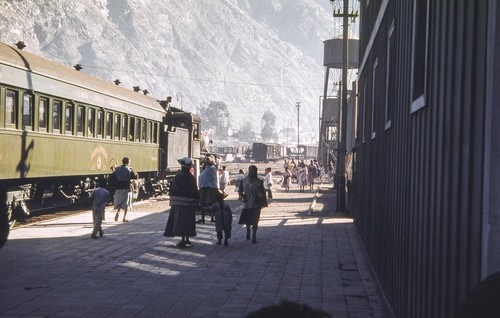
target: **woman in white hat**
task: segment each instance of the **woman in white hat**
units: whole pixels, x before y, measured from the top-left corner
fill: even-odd
[[[218,189],[218,177],[217,168],[215,164],[215,160],[214,156],[210,155],[205,158],[205,163],[204,168],[200,176],[200,205],[203,207],[209,207],[217,201]],[[205,213],[202,209],[201,215],[201,219],[196,222],[198,223],[205,223]],[[211,222],[215,221],[214,220],[212,215]]]
[[[192,159],[187,156],[182,159],[178,160],[181,165],[181,171],[175,175],[170,185],[170,205],[171,207],[166,226],[163,236],[170,237],[181,236],[181,241],[176,245],[179,247],[184,247],[192,245],[188,237],[196,237],[196,226],[195,213],[199,206],[199,194],[196,179],[190,171],[192,164]]]

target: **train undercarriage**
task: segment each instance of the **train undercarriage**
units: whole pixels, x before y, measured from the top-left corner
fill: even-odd
[[[14,226],[16,222],[23,222],[32,215],[39,215],[44,213],[49,210],[71,205],[88,204],[91,193],[97,187],[98,181],[103,176],[94,176],[96,177],[74,178],[67,178],[55,180],[40,180],[7,187],[7,198],[8,216],[10,227]],[[171,177],[158,178],[155,174],[151,173],[144,176],[140,175],[138,179],[131,183],[134,200],[145,200],[167,194]],[[109,188],[111,194],[113,194],[113,190]]]

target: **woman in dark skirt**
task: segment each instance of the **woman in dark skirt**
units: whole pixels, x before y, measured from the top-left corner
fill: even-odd
[[[199,192],[197,186],[196,179],[190,171],[192,164],[191,158],[186,157],[178,161],[181,163],[181,171],[176,174],[171,182],[170,191],[170,205],[171,207],[164,234],[162,235],[169,237],[181,236],[181,241],[176,245],[179,247],[185,247],[192,244],[188,238],[196,236],[196,226],[195,213],[199,206]]]
[[[262,207],[267,207],[266,191],[264,188],[262,179],[258,178],[257,174],[258,168],[254,165],[250,165],[248,171],[248,176],[241,181],[241,185],[239,189],[239,194],[243,199],[244,205],[238,224],[246,224],[246,239],[250,241],[251,228],[252,230],[252,243],[257,243],[256,235]]]

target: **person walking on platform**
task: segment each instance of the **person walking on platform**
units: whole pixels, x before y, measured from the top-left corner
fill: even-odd
[[[218,179],[217,168],[215,165],[215,160],[214,156],[210,155],[205,158],[205,163],[204,168],[200,175],[200,180],[199,184],[200,188],[200,203],[201,207],[207,207],[211,205],[216,202],[216,197],[218,193]],[[196,222],[198,223],[205,223],[205,213],[202,208],[201,215],[201,219]],[[213,217],[212,215],[211,222],[214,221]]]
[[[238,224],[246,224],[246,239],[250,241],[251,228],[252,230],[252,243],[257,243],[256,236],[262,207],[267,207],[266,191],[264,188],[262,179],[258,178],[258,169],[254,164],[248,167],[248,176],[242,180],[242,183],[239,190],[241,195],[243,198],[244,205],[239,219]]]
[[[90,198],[92,208],[93,226],[93,230],[91,236],[92,239],[97,239],[97,233],[99,233],[99,237],[103,237],[102,222],[105,218],[105,207],[110,197],[109,191],[105,189],[106,183],[106,179],[99,179],[99,186],[91,193]]]
[[[303,161],[299,163],[297,167],[297,177],[299,188],[299,192],[303,192],[305,191],[305,187],[308,183],[307,174],[307,170],[305,165]]]
[[[226,170],[226,166],[222,166],[221,170],[220,168],[219,171],[219,188],[226,197],[227,197],[227,194],[226,189],[230,178],[229,171]]]
[[[233,217],[231,209],[229,205],[223,202],[225,197],[223,193],[218,193],[217,198],[217,202],[211,205],[210,207],[204,208],[207,212],[212,212],[215,217],[215,224],[217,236],[217,246],[222,244],[221,240],[224,238],[224,246],[228,246],[228,239],[231,238],[232,224]]]
[[[292,175],[289,170],[288,167],[285,167],[285,171],[283,173],[283,178],[282,187],[286,190],[284,191],[289,192],[290,187],[291,183],[291,177]]]
[[[269,167],[265,169],[265,173],[266,173],[264,181],[264,187],[267,193],[267,197],[270,199],[274,198],[273,197],[272,192],[272,186],[273,182],[272,177],[272,172],[271,167]]]
[[[314,189],[315,180],[318,175],[318,169],[316,165],[313,161],[314,160],[310,160],[310,164],[308,165],[307,166],[307,180],[309,185],[309,189],[311,190],[315,190]]]
[[[133,200],[133,188],[132,180],[136,180],[138,177],[137,175],[130,166],[131,160],[127,157],[122,158],[122,165],[116,168],[112,174],[110,182],[115,190],[114,195],[114,208],[116,212],[114,220],[118,222],[120,210],[124,210],[123,222],[128,222],[126,215],[129,209],[131,209]]]
[[[242,169],[239,169],[239,173],[236,175],[234,179],[235,191],[236,192],[239,194],[239,190],[241,183],[241,179],[242,181],[245,177],[244,172]],[[240,200],[242,199],[241,195],[240,194],[238,200]]]
[[[195,213],[199,206],[199,191],[197,187],[196,179],[190,171],[192,164],[192,159],[187,156],[182,159],[178,160],[181,165],[181,171],[177,173],[171,181],[170,192],[170,205],[171,207],[163,236],[170,237],[181,236],[181,241],[176,245],[179,247],[186,247],[191,245],[189,238],[196,236],[196,224]]]

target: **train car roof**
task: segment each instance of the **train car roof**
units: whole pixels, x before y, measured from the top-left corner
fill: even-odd
[[[172,115],[179,117],[184,117],[189,118],[192,120],[201,121],[201,117],[198,115],[194,113],[184,111],[184,110],[171,106],[168,108]]]
[[[83,103],[160,121],[165,114],[165,111],[154,97],[119,86],[74,69],[8,45],[0,42],[0,83],[8,84],[29,90],[62,98],[71,100],[77,103]]]

